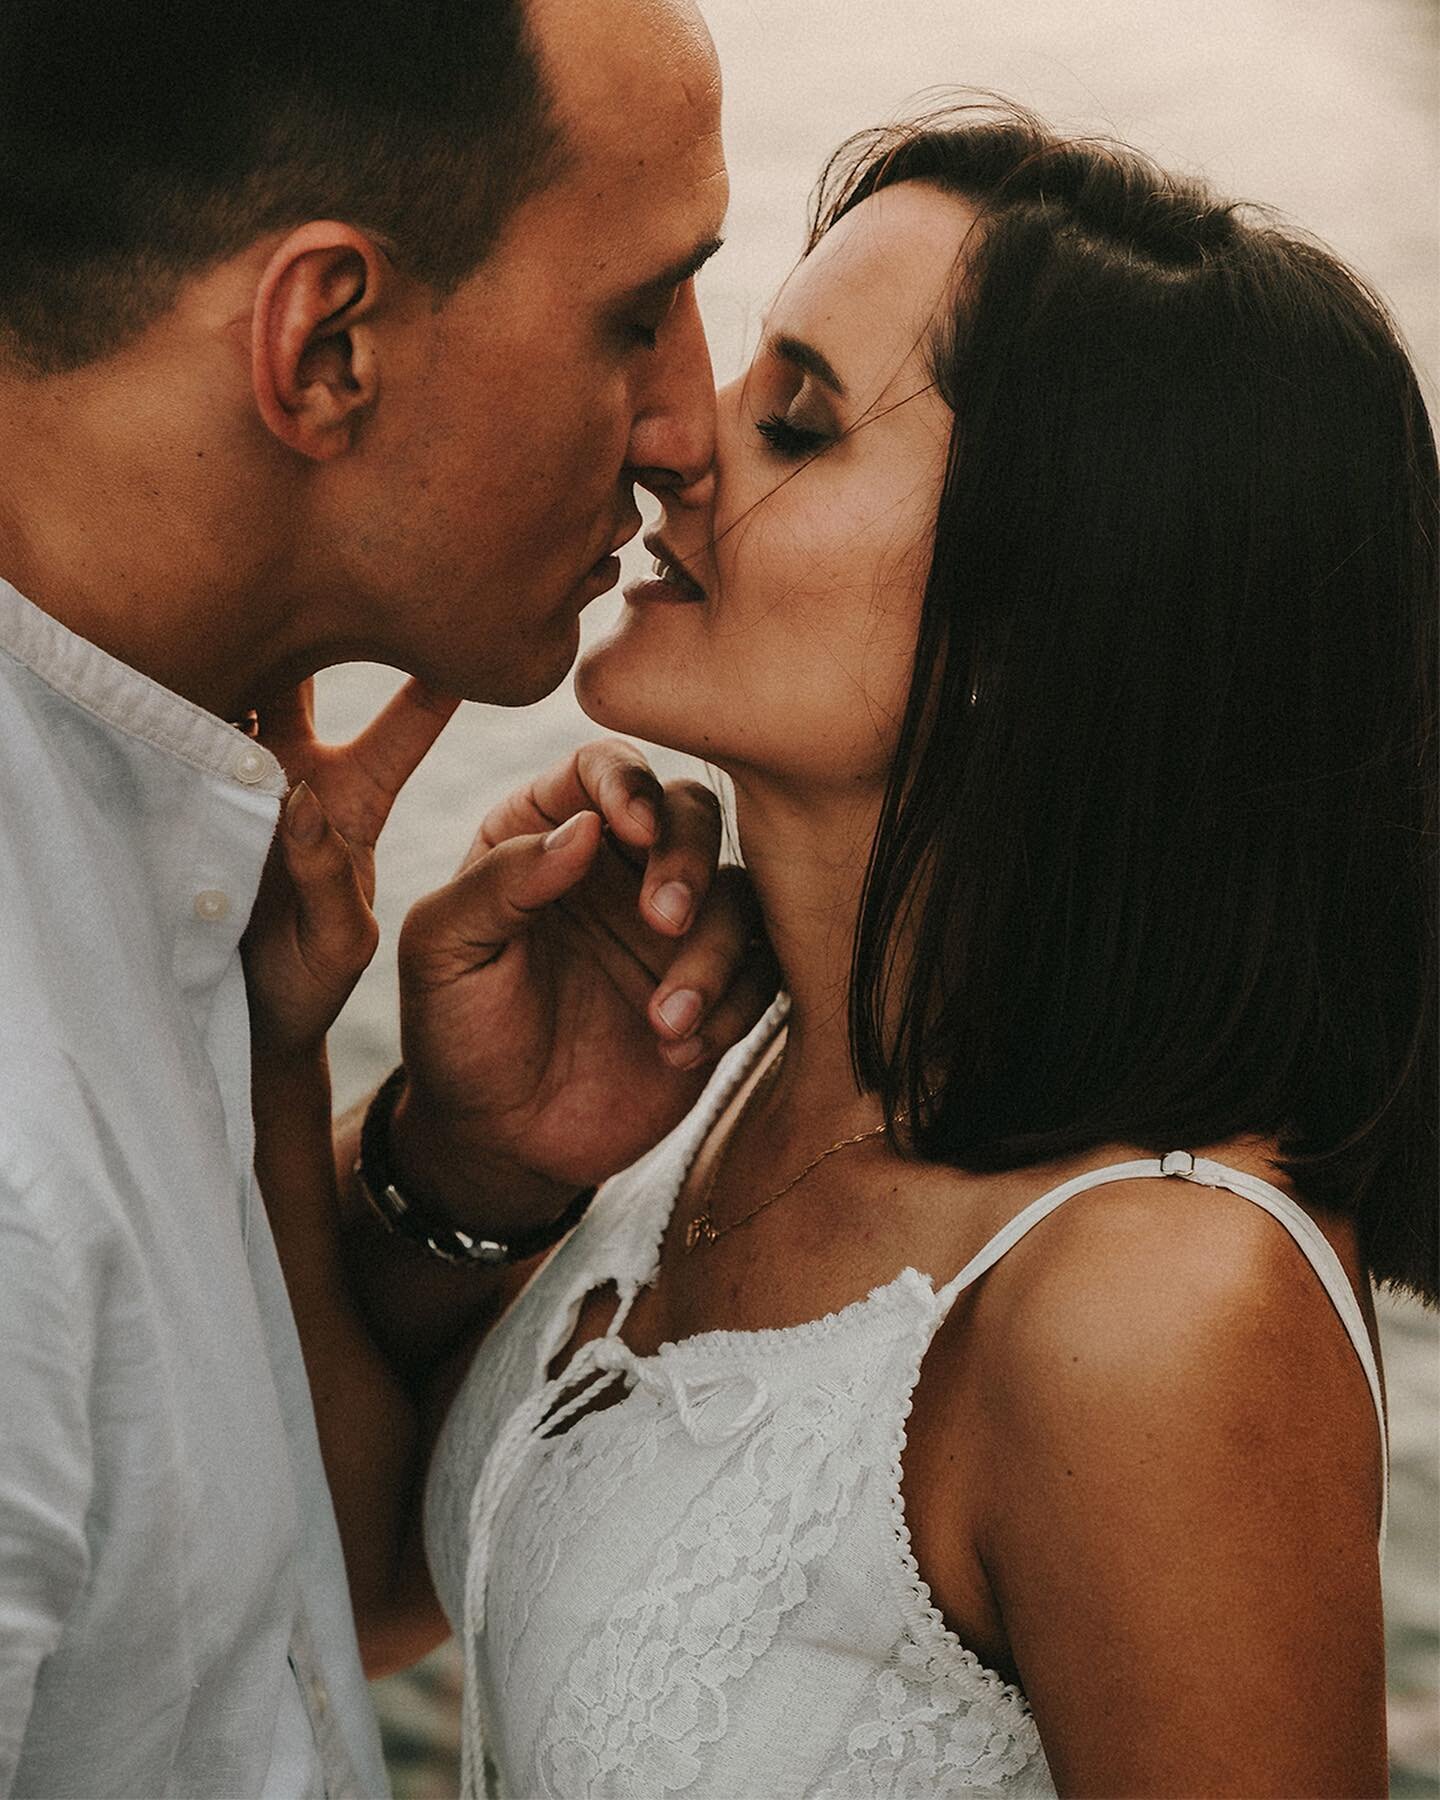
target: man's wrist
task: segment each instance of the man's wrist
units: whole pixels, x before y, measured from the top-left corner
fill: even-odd
[[[428,1105],[408,1078],[399,1088],[389,1112],[385,1144],[395,1184],[415,1209],[440,1225],[470,1233],[481,1232],[493,1238],[505,1238],[535,1231],[559,1220],[581,1190],[528,1169],[492,1151],[476,1134],[458,1127],[454,1112]]]
[[[281,1051],[252,1037],[251,1044],[251,1077],[252,1093],[263,1092],[267,1097],[284,1095],[298,1089],[308,1093],[330,1088],[330,1071],[327,1042],[323,1039],[300,1048]]]

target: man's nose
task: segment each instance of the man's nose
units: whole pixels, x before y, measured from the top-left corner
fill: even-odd
[[[716,400],[711,362],[692,283],[686,283],[662,328],[632,429],[627,458],[627,476],[661,498],[692,506],[707,503],[713,491],[716,424]]]

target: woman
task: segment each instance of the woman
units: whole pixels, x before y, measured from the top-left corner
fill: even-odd
[[[1113,149],[1058,140],[1024,115],[963,115],[863,141],[831,168],[806,259],[778,299],[751,371],[723,395],[714,497],[669,510],[653,543],[659,567],[576,677],[592,718],[706,757],[733,776],[740,835],[789,996],[720,1067],[694,1114],[648,1157],[610,1182],[501,1320],[459,1385],[431,1461],[424,1517],[435,1590],[466,1651],[469,1782],[482,1726],[504,1792],[520,1794],[1380,1794],[1386,1785],[1379,1561],[1387,1485],[1371,1279],[1435,1296],[1432,976],[1434,451],[1415,381],[1378,304],[1324,252]]]

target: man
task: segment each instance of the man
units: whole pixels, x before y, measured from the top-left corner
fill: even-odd
[[[716,245],[726,202],[713,52],[688,0],[266,0],[10,0],[0,21],[0,901],[7,924],[0,950],[0,1794],[368,1795],[384,1788],[293,1322],[253,1180],[246,1006],[238,952],[288,778],[269,750],[228,723],[257,710],[299,784],[280,835],[298,864],[333,840],[316,794],[350,841],[361,874],[389,799],[447,715],[435,691],[516,704],[546,693],[570,666],[581,607],[614,581],[613,551],[635,530],[634,485],[702,491],[713,450],[710,371],[689,278]],[[632,757],[612,747],[575,761],[486,842],[506,840],[419,914],[407,963],[406,1082],[385,1121],[397,1181],[459,1222],[519,1245],[553,1228],[576,1190],[674,1122],[696,1089],[699,1065],[754,1015],[756,994],[730,988],[744,926],[735,907],[704,906],[716,828],[693,792],[661,793]],[[548,853],[529,804],[600,812],[647,869],[632,935],[650,947],[620,1038],[543,1027],[524,957],[509,957],[499,988],[466,946],[507,942],[536,883],[576,882],[598,851],[589,823]],[[348,752],[319,747],[289,692],[318,668],[355,656],[388,661],[421,680]],[[377,1232],[366,1279],[378,1312],[400,1317],[417,1274],[404,1245]],[[585,934],[550,945],[552,977],[584,986]]]

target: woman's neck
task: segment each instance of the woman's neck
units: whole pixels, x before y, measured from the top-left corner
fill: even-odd
[[[784,1065],[770,1109],[796,1119],[821,1118],[839,1133],[852,1118],[863,1126],[878,1116],[874,1101],[858,1093],[849,1057],[849,995],[854,926],[880,802],[878,791],[854,796],[795,794],[761,779],[739,776],[735,782],[740,841],[791,1003]]]

